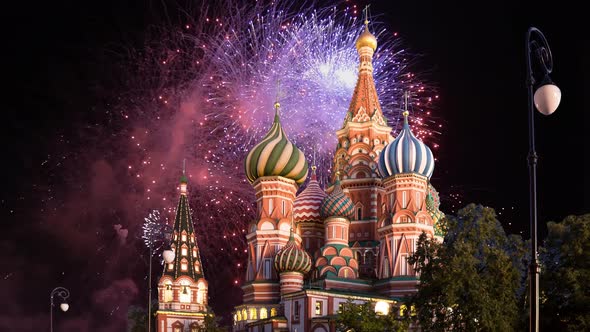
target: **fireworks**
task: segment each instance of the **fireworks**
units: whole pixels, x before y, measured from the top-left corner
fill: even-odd
[[[152,210],[144,220],[143,227],[142,225],[143,233],[142,238],[146,247],[151,248],[153,255],[159,255],[165,249],[164,246],[167,240],[166,236],[172,232],[172,227],[162,220],[160,212],[157,210]]]

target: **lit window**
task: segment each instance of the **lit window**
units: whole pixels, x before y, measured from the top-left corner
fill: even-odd
[[[267,309],[265,308],[261,308],[260,311],[260,319],[266,319],[267,317]]]
[[[236,316],[237,317],[233,319],[239,321],[240,321],[242,320],[241,313],[240,311],[237,311]]]
[[[338,313],[342,313],[343,308],[343,304],[342,302],[338,304]]]
[[[174,263],[169,263],[168,266],[168,270],[173,270],[174,266]]]
[[[248,319],[246,309],[243,309],[242,312],[242,316],[243,320],[247,320]]]
[[[181,241],[186,242],[187,240],[187,235],[183,233],[181,237]]]
[[[193,250],[193,257],[195,257],[196,259],[197,255],[197,251],[195,247]]]
[[[257,319],[257,312],[256,308],[250,308],[250,319]]]
[[[194,267],[196,272],[198,273],[200,269],[198,264],[199,263],[195,262]]]
[[[173,332],[182,332],[181,329],[181,327],[174,327],[174,328]]]
[[[270,312],[272,318],[273,317],[277,315],[277,310],[276,308],[272,308]]]
[[[186,259],[183,259],[181,262],[181,270],[183,271],[187,271],[188,269],[188,263]]]
[[[184,246],[181,250],[181,255],[183,256],[187,256],[188,252],[187,248],[185,247]]]
[[[315,306],[315,314],[318,315],[322,315],[322,301],[316,301]]]
[[[172,301],[173,297],[172,285],[167,283],[164,292],[164,302],[168,302]]]

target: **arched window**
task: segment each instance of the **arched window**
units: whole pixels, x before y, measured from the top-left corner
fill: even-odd
[[[257,309],[255,308],[250,308],[250,319],[255,319],[253,320],[257,319]]]
[[[273,317],[277,315],[277,309],[275,308],[271,308],[270,314],[272,318]]]
[[[180,297],[180,302],[186,303],[190,303],[191,295],[191,290],[189,285],[183,284],[180,289],[180,294],[179,299]]]
[[[247,313],[246,309],[242,309],[242,316],[243,320],[248,320]]]
[[[196,259],[197,255],[197,251],[196,247],[194,248],[193,249],[193,257],[195,257]]]
[[[260,319],[264,319],[268,318],[268,313],[266,308],[261,308],[260,311]]]
[[[163,297],[164,302],[168,302],[172,301],[173,297],[173,293],[172,286],[171,282],[168,281],[165,285]]]

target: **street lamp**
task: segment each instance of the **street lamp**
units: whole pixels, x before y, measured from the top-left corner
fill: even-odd
[[[70,294],[69,290],[63,287],[57,287],[52,290],[52,291],[50,295],[50,332],[53,332],[53,314],[54,300],[54,296],[57,295],[62,298],[62,302],[60,305],[60,309],[64,312],[65,312],[69,309],[69,305],[66,301]]]
[[[531,258],[529,275],[530,279],[529,300],[530,332],[538,332],[539,310],[538,306],[539,300],[539,269],[537,249],[537,210],[536,187],[536,167],[538,157],[535,150],[534,121],[534,106],[541,114],[550,115],[555,111],[560,103],[561,95],[560,89],[552,82],[549,76],[553,68],[552,54],[546,39],[540,30],[531,26],[526,33],[526,56],[527,74],[526,81],[528,92],[529,126],[529,152],[528,156],[529,174],[529,199],[531,243]],[[541,80],[537,82],[532,67],[540,69]],[[533,95],[533,89],[535,85],[538,87]]]

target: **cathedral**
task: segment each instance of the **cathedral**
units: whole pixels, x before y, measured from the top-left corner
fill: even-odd
[[[357,82],[342,128],[335,132],[338,140],[333,162],[331,184],[323,189],[317,180],[315,164],[310,168],[302,151],[289,140],[282,127],[280,117],[280,105],[276,102],[274,121],[267,135],[251,149],[245,161],[245,174],[255,191],[257,206],[257,219],[250,223],[246,237],[248,257],[246,277],[243,286],[243,303],[233,311],[233,331],[264,332],[272,331],[335,332],[334,321],[342,304],[350,300],[360,303],[371,301],[376,303],[376,310],[382,313],[394,310],[402,298],[416,292],[419,278],[407,259],[414,251],[419,237],[423,232],[441,242],[443,237],[438,222],[444,216],[440,210],[438,193],[429,181],[434,169],[434,157],[429,147],[413,134],[408,122],[408,111],[404,112],[403,128],[395,139],[382,112],[374,82],[372,59],[377,46],[376,37],[369,32],[367,20],[364,31],[355,42],[360,62]],[[306,188],[297,195],[299,187],[307,178],[311,172]]]

